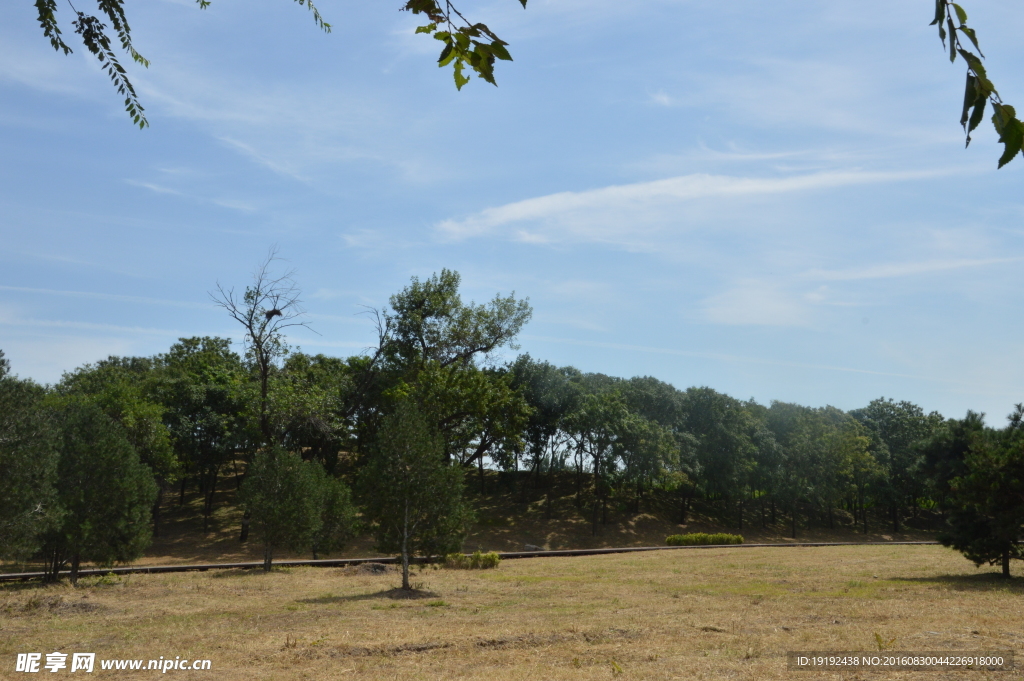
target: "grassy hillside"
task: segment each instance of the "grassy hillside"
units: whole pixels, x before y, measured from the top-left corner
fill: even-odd
[[[748,543],[791,541],[789,519],[778,512],[775,523],[762,524],[760,510],[749,504],[742,531],[734,507],[726,515],[719,504],[695,502],[685,524],[680,524],[676,499],[667,494],[648,496],[641,502],[639,512],[633,511],[633,499],[613,500],[608,504],[607,523],[599,523],[597,535],[593,534],[588,496],[582,495],[583,508],[577,507],[576,480],[572,473],[555,477],[549,491],[546,480],[537,483],[524,474],[499,474],[488,470],[482,484],[477,472],[467,479],[467,493],[477,512],[477,522],[463,547],[468,550],[518,551],[530,544],[551,550],[621,546],[662,545],[666,536],[684,532],[730,532],[742,534]],[[187,493],[184,506],[179,505],[177,495],[167,496],[162,512],[162,536],[156,538],[140,564],[253,560],[262,560],[261,549],[254,537],[245,545],[237,541],[242,512],[235,504],[236,495],[234,481],[228,480],[217,494],[208,533],[203,532],[200,496],[193,492]],[[934,539],[934,533],[928,529],[936,519],[908,519],[909,529],[895,535],[884,518],[871,518],[868,536],[842,523],[843,513],[838,513],[830,530],[825,519],[800,519],[796,541],[872,541]],[[331,557],[375,556],[372,537],[357,537],[345,550]],[[290,556],[283,553],[275,557],[310,558],[309,554]]]

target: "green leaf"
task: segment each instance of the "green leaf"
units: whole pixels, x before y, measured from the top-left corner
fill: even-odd
[[[984,57],[984,55],[980,49],[977,39],[975,30],[970,28],[966,26],[960,26],[958,30],[959,30],[967,36],[978,51],[981,56]]]
[[[935,13],[935,17],[929,25],[934,25],[938,24],[941,32],[943,20],[946,14],[946,0],[936,0]]]
[[[499,40],[491,43],[491,50],[494,56],[499,59],[508,61],[512,61],[512,58],[504,46],[507,44]]]
[[[1005,145],[1004,152],[1000,158],[997,166],[1001,168],[1012,160],[1024,145],[1024,123],[1015,118],[1010,118],[1004,122],[1002,132],[999,141]]]
[[[971,138],[970,133],[977,128],[983,118],[987,100],[986,98],[980,98],[976,102],[967,127],[967,138],[966,145],[969,145]]]
[[[963,8],[959,5],[955,3],[951,3],[961,24],[964,24],[968,21],[967,14]]]
[[[998,103],[993,103],[993,114],[992,121],[996,128],[997,132],[1001,135],[1007,122],[1015,118],[1015,110],[1011,106]]]
[[[521,4],[525,10],[527,4],[527,0],[520,0]]]
[[[955,63],[956,55],[956,46],[957,42],[955,38],[956,30],[953,23],[952,18],[949,18],[947,23],[949,28],[950,36],[950,44],[949,48],[950,52],[950,61]]]
[[[464,76],[462,72],[463,68],[463,61],[461,60],[456,61],[454,69],[454,78],[457,89],[460,90],[471,79],[467,76]]]
[[[961,126],[966,126],[969,116],[969,112],[977,97],[976,79],[971,73],[967,74],[961,121]]]
[[[978,56],[964,49],[960,49],[959,54],[967,61],[969,66],[975,73],[977,75],[983,78],[987,75],[983,64]]]
[[[452,43],[448,43],[442,51],[438,60],[439,67],[443,67],[449,64],[455,56]]]
[[[432,23],[427,25],[417,27],[414,34],[419,34],[424,33],[429,34],[435,32],[438,24]]]

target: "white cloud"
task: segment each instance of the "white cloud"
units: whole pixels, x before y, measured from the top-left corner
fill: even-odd
[[[180,191],[152,183],[151,183],[128,179],[125,183],[135,186],[148,189],[156,193],[175,195],[183,195]]]
[[[558,241],[636,242],[643,233],[650,231],[679,204],[704,199],[725,199],[837,188],[845,186],[916,180],[949,174],[949,171],[925,170],[893,171],[848,170],[823,172],[774,178],[739,177],[721,175],[691,174],[654,181],[612,186],[578,192],[561,192],[485,209],[461,220],[449,219],[436,226],[441,235],[454,241],[491,234],[504,228],[511,232],[512,239],[529,243],[548,243]]]

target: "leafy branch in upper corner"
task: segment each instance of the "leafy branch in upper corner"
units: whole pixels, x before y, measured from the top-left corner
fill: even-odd
[[[417,27],[416,32],[430,34],[444,44],[438,60],[439,67],[453,65],[453,73],[456,87],[460,90],[471,78],[463,72],[467,65],[485,81],[496,85],[493,72],[495,59],[513,61],[506,48],[508,44],[500,39],[483,23],[470,23],[449,0],[408,0],[402,10],[426,15],[431,23]],[[527,0],[519,0],[522,6],[526,8]]]
[[[69,0],[68,4],[77,17],[72,23],[88,51],[97,57],[119,93],[125,96],[125,109],[135,124],[142,128],[149,126],[142,106],[124,68],[119,62],[111,47],[111,41],[105,32],[106,26],[99,17],[78,11]],[[136,63],[148,68],[150,64],[132,45],[130,28],[124,10],[124,0],[96,0],[99,11],[105,17],[117,35],[122,47]],[[55,50],[69,54],[74,50],[64,42],[56,14],[57,10],[57,0],[34,0],[38,20],[44,35]],[[326,32],[330,32],[332,26],[324,21],[312,0],[294,0],[300,5],[305,5],[312,12],[316,25]],[[195,0],[202,10],[211,5],[211,0]]]
[[[967,26],[967,14],[961,6],[949,0],[936,0],[935,17],[931,25],[937,25],[944,48],[948,36],[950,61],[954,63],[958,54],[967,62],[966,86],[961,121],[966,134],[966,145],[970,143],[972,133],[983,119],[986,106],[989,102],[993,108],[992,122],[999,136],[999,142],[1005,145],[1004,151],[998,162],[1000,168],[1010,162],[1024,146],[1024,124],[1017,117],[1014,107],[1002,102],[998,92],[988,77],[982,61],[984,55],[981,50],[974,29]],[[959,39],[961,35],[966,36],[976,50],[976,54],[965,48]]]

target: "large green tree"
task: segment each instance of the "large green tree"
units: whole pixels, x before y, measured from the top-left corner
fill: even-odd
[[[920,443],[927,439],[942,422],[942,416],[936,412],[926,413],[917,405],[907,401],[897,402],[891,399],[880,398],[873,401],[866,407],[851,411],[851,415],[863,424],[872,438],[873,453],[881,468],[883,484],[880,489],[879,500],[888,506],[894,532],[901,532],[903,514],[907,508],[917,509],[918,502],[926,493],[923,478],[916,473],[921,463]]]
[[[54,579],[65,564],[70,563],[72,583],[76,581],[82,561],[92,561],[104,564],[130,561],[139,557],[148,545],[151,537],[150,516],[157,490],[150,468],[141,463],[123,428],[94,403],[83,399],[63,399],[56,416],[59,427],[59,457],[56,480],[57,500],[62,513],[59,525],[45,535],[44,553],[50,578]]]
[[[250,437],[245,425],[244,387],[247,375],[240,357],[232,351],[230,339],[212,337],[180,338],[169,350],[158,358],[160,369],[154,392],[164,408],[164,420],[172,436],[173,445],[182,469],[179,503],[183,503],[188,481],[193,481],[203,497],[204,532],[208,530],[215,492],[223,470],[234,463],[236,452],[250,447]]]
[[[87,400],[95,404],[121,426],[126,437],[139,456],[141,462],[151,469],[158,484],[158,495],[153,508],[154,535],[159,536],[160,531],[159,514],[164,491],[180,477],[182,466],[172,445],[172,436],[164,421],[165,409],[156,391],[157,363],[152,358],[111,356],[105,360],[84,366],[65,374],[55,390],[58,394]]]
[[[418,407],[412,401],[405,401],[384,421],[373,454],[359,474],[359,489],[366,515],[380,552],[398,553],[402,566],[402,589],[410,590],[409,571],[410,560],[416,556],[440,556],[460,550],[472,518],[471,512],[463,499],[463,472],[461,467],[448,465],[444,460],[442,443]]]
[[[43,406],[45,390],[34,383],[8,375],[8,365],[0,350],[0,559],[26,559],[39,547],[41,534],[59,517],[54,486],[57,463],[56,435],[53,420]]]

